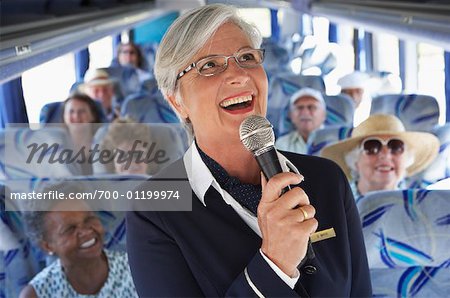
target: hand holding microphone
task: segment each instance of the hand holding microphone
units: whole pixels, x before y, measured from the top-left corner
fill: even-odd
[[[317,229],[318,222],[314,217],[315,209],[311,206],[307,194],[299,187],[290,189],[289,185],[297,185],[303,180],[303,176],[293,173],[283,173],[274,146],[275,139],[271,124],[264,117],[253,115],[244,120],[240,127],[240,138],[246,148],[253,153],[265,177],[262,177],[262,197],[258,207],[258,223],[262,233],[262,252],[270,259],[284,272],[291,277],[298,266],[305,257],[310,258],[315,257],[308,237]]]

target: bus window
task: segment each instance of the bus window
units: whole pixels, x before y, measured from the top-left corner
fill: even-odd
[[[239,8],[239,13],[246,21],[254,24],[258,29],[261,33],[262,37],[266,38],[271,36],[271,23],[270,10],[265,8]]]
[[[24,96],[28,117],[30,123],[39,123],[39,114],[42,107],[46,104],[52,102],[65,100],[68,96],[71,86],[76,82],[75,73],[74,55],[70,53],[45,63],[26,71],[22,75],[22,84]]]
[[[90,61],[89,68],[100,68],[109,67],[114,56],[113,49],[113,41],[111,36],[106,37],[94,42],[89,45]]]
[[[445,111],[446,107],[445,96],[445,73],[444,69],[445,65],[444,60],[444,52],[442,48],[423,43],[419,43],[418,46],[418,86],[417,93],[430,95],[436,98],[439,104],[440,111],[439,124],[445,124]]]
[[[384,71],[399,75],[399,42],[398,38],[394,36],[389,34],[381,33],[374,32],[373,37],[373,41],[374,69],[381,71]]]

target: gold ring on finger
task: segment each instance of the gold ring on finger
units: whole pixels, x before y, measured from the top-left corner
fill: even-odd
[[[299,209],[300,209],[304,217],[303,221],[304,219],[304,221],[308,219],[308,215],[307,211],[300,207]]]

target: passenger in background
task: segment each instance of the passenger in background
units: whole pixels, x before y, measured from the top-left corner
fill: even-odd
[[[118,118],[109,125],[107,133],[103,139],[101,145],[101,150],[107,150],[111,152],[118,149],[128,154],[131,154],[137,157],[139,152],[145,157],[151,142],[150,131],[150,127],[146,124],[137,123],[128,118]],[[149,168],[149,164],[144,162],[137,162],[135,158],[129,165],[126,161],[121,162],[118,156],[113,163],[106,164],[107,170],[112,173],[125,174],[141,174],[139,175],[154,174],[157,170],[156,165]]]
[[[355,109],[359,107],[363,99],[367,82],[369,78],[368,74],[356,71],[347,75],[346,75],[338,80],[338,84],[341,88],[341,93],[345,94],[352,98],[355,104]]]
[[[96,128],[94,123],[101,123],[99,107],[96,104],[90,97],[84,94],[73,94],[63,102],[63,122],[68,130],[71,141],[70,147],[76,152],[83,150],[87,153],[91,147],[92,141]],[[82,170],[82,174],[87,175],[92,174],[92,166],[87,162],[81,164]]]
[[[322,156],[333,160],[338,163],[351,181],[352,190],[355,198],[372,191],[391,190],[402,188],[402,183],[404,178],[415,174],[425,169],[437,156],[440,144],[438,139],[430,133],[406,131],[400,120],[396,117],[391,115],[377,114],[370,117],[353,130],[351,138],[331,145],[323,149]]]
[[[370,105],[371,99],[369,95],[366,91],[370,76],[366,73],[355,71],[339,79],[337,83],[341,88],[341,94],[347,95],[353,100],[355,109],[354,124],[355,126],[359,124],[369,116],[370,112]],[[364,100],[367,103],[363,103]]]
[[[276,147],[281,150],[304,154],[307,152],[307,142],[313,132],[322,127],[326,117],[326,105],[321,92],[311,88],[303,88],[293,94],[290,100],[290,107],[289,116],[296,130],[288,134],[279,138],[276,143]]]
[[[20,297],[37,297],[41,298],[64,297],[97,297],[138,297],[131,276],[127,255],[123,252],[114,252],[103,249],[103,238],[104,230],[100,221],[92,210],[81,200],[61,200],[53,201],[39,202],[47,205],[47,211],[30,211],[24,212],[25,221],[30,235],[41,247],[44,251],[51,255],[55,255],[59,258],[36,275],[22,291]],[[64,194],[67,199],[71,195],[86,191],[80,187],[70,182],[66,182],[45,188],[43,192],[53,191]]]
[[[140,83],[152,78],[152,74],[147,70],[146,63],[145,59],[139,46],[133,43],[120,43],[117,49],[117,62],[122,66],[131,66],[136,68]]]
[[[85,93],[93,99],[101,102],[103,108],[106,116],[109,122],[115,119],[119,115],[120,111],[120,107],[114,107],[114,80],[110,78],[107,72],[103,70],[99,69],[88,69],[84,77],[84,83],[80,87],[81,92]]]

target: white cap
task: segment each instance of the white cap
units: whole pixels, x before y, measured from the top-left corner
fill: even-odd
[[[105,71],[101,69],[88,69],[85,74],[84,79],[84,84],[90,86],[103,85],[111,84],[115,81],[110,78],[108,73]]]
[[[308,87],[302,88],[293,94],[290,99],[290,105],[294,105],[296,101],[303,97],[311,97],[315,99],[319,102],[325,107],[326,105],[323,97],[321,92],[317,90]]]
[[[344,76],[338,80],[338,84],[341,88],[342,89],[354,89],[359,88],[363,89],[366,87],[368,79],[370,78],[368,74],[362,72],[356,71],[354,72]]]

